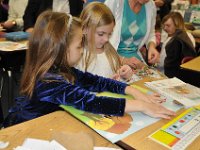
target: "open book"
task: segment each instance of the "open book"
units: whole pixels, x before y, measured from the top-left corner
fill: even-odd
[[[200,104],[200,88],[198,88],[194,86],[184,82],[179,79],[175,77],[173,78],[172,78],[160,80],[149,82],[145,82],[145,85],[150,88],[157,92],[166,97],[169,97],[188,107],[194,106]]]

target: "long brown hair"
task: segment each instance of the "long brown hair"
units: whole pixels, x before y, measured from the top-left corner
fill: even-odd
[[[42,79],[45,73],[47,73],[52,66],[56,66],[58,68],[65,68],[63,72],[62,69],[59,73],[63,75],[66,79],[70,81],[74,79],[73,75],[70,71],[70,67],[68,63],[67,56],[67,51],[77,29],[78,28],[83,28],[80,20],[76,18],[73,18],[71,23],[69,27],[69,22],[70,18],[68,14],[58,12],[46,11],[39,16],[37,20],[33,31],[29,40],[29,47],[27,51],[26,57],[26,61],[25,66],[22,77],[20,90],[21,94],[31,97],[37,80]]]
[[[185,31],[185,25],[184,20],[182,16],[179,12],[171,12],[165,16],[162,21],[162,24],[164,24],[167,20],[171,18],[175,26],[175,28],[180,30]]]
[[[91,37],[91,41],[87,41],[87,39],[85,36],[85,46],[87,46],[87,51],[85,57],[84,59],[83,57],[83,63],[85,63],[85,70],[86,72],[88,68],[91,63],[95,58],[97,54],[96,52],[95,41],[95,36],[96,28],[101,26],[108,25],[112,23],[116,24],[115,23],[115,20],[113,15],[109,8],[104,4],[99,2],[91,2],[84,8],[80,16],[81,19],[83,24],[83,30],[86,29],[90,28],[91,29],[91,33],[89,36]],[[113,72],[116,72],[119,68],[121,64],[119,56],[116,51],[110,43],[111,42],[107,42],[104,47],[105,53],[111,66]]]

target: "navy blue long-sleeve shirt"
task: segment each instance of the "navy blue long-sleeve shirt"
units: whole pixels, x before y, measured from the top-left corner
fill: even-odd
[[[87,72],[85,73],[73,68],[72,69],[76,77],[75,83],[73,84],[64,79],[63,76],[57,74],[51,73],[47,73],[42,80],[38,80],[34,89],[33,95],[30,99],[26,96],[18,97],[16,100],[16,105],[9,110],[9,114],[4,123],[4,127],[19,123],[25,121],[47,114],[60,109],[59,105],[69,105],[74,107],[78,109],[94,113],[110,115],[121,116],[124,114],[125,104],[125,99],[123,98],[99,97],[90,92],[98,92],[109,91],[115,93],[124,94],[127,84],[122,83],[114,80],[101,77],[97,76],[98,75],[93,75]]]

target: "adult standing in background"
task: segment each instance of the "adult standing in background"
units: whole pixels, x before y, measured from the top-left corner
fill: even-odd
[[[23,30],[23,18],[24,12],[28,2],[27,0],[9,0],[9,5],[8,16],[8,20],[1,24],[3,28],[13,31],[18,31]]]
[[[34,25],[38,16],[44,11],[50,9],[56,12],[64,12],[69,13],[73,16],[79,16],[83,8],[83,0],[28,0],[28,4],[26,9],[25,12],[23,19],[24,19],[24,30],[27,32],[32,32]]]
[[[139,51],[145,44],[148,50],[148,63],[153,64],[159,61],[159,54],[157,50],[156,49],[155,26],[156,18],[156,7],[153,1],[151,0],[106,0],[105,3],[111,10],[115,16],[116,24],[111,38],[110,41],[121,57],[122,62],[129,65],[134,68],[139,68],[141,64],[142,57],[140,51]]]

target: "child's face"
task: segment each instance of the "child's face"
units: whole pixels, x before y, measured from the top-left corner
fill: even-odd
[[[171,36],[175,33],[176,29],[176,28],[172,19],[170,17],[165,23],[164,21],[163,28],[166,32],[167,32],[169,36]]]
[[[96,49],[102,49],[107,42],[108,42],[111,35],[113,31],[114,25],[114,23],[112,23],[110,24],[101,26],[96,28],[95,37],[95,45]]]
[[[77,29],[74,35],[74,38],[73,38],[69,47],[68,54],[67,53],[68,60],[68,64],[72,67],[76,65],[77,65],[77,64],[81,58],[82,56],[83,51],[82,38],[83,32],[82,34],[82,29],[80,28],[78,29]]]

